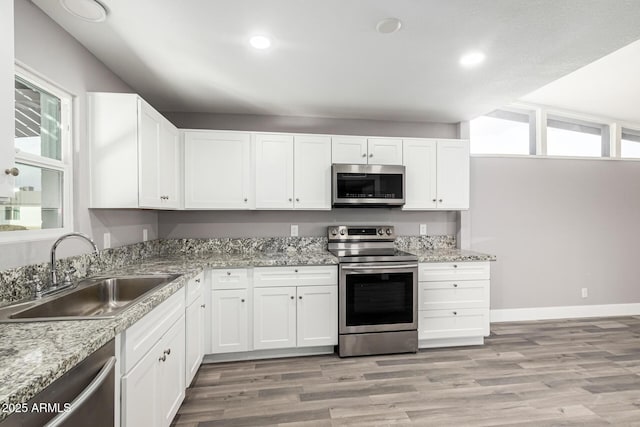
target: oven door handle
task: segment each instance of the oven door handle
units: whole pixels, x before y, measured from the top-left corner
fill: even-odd
[[[372,265],[368,266],[360,265],[341,265],[342,270],[382,270],[380,269],[389,270],[404,269],[413,268],[417,268],[419,264],[403,264],[399,265]]]

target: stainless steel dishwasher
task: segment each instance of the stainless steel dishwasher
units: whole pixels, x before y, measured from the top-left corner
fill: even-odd
[[[0,427],[11,427],[15,426],[28,427],[33,426],[62,427],[74,427],[90,425],[94,427],[112,427],[114,423],[114,417],[115,399],[114,395],[115,377],[115,344],[112,340],[90,355],[83,361],[24,404],[14,405],[17,410],[0,423]]]

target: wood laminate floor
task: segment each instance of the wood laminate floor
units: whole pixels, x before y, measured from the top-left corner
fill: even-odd
[[[491,333],[484,346],[423,350],[416,354],[392,355],[340,359],[335,355],[202,365],[173,423],[178,426],[363,426],[409,425],[416,426],[605,426],[640,426],[640,317],[628,317],[504,323],[492,324]]]

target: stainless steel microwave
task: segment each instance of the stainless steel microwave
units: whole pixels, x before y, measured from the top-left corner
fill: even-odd
[[[332,204],[336,207],[362,207],[385,206],[401,206],[405,204],[405,167],[400,165],[370,165],[348,164],[332,164]]]

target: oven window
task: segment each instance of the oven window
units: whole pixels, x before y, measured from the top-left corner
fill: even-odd
[[[396,199],[400,199],[403,197],[402,186],[402,174],[376,174],[344,173],[337,173],[337,197],[342,199],[357,198]]]
[[[346,276],[346,326],[357,326],[408,323],[413,323],[413,273],[409,272],[399,273],[351,274]]]

